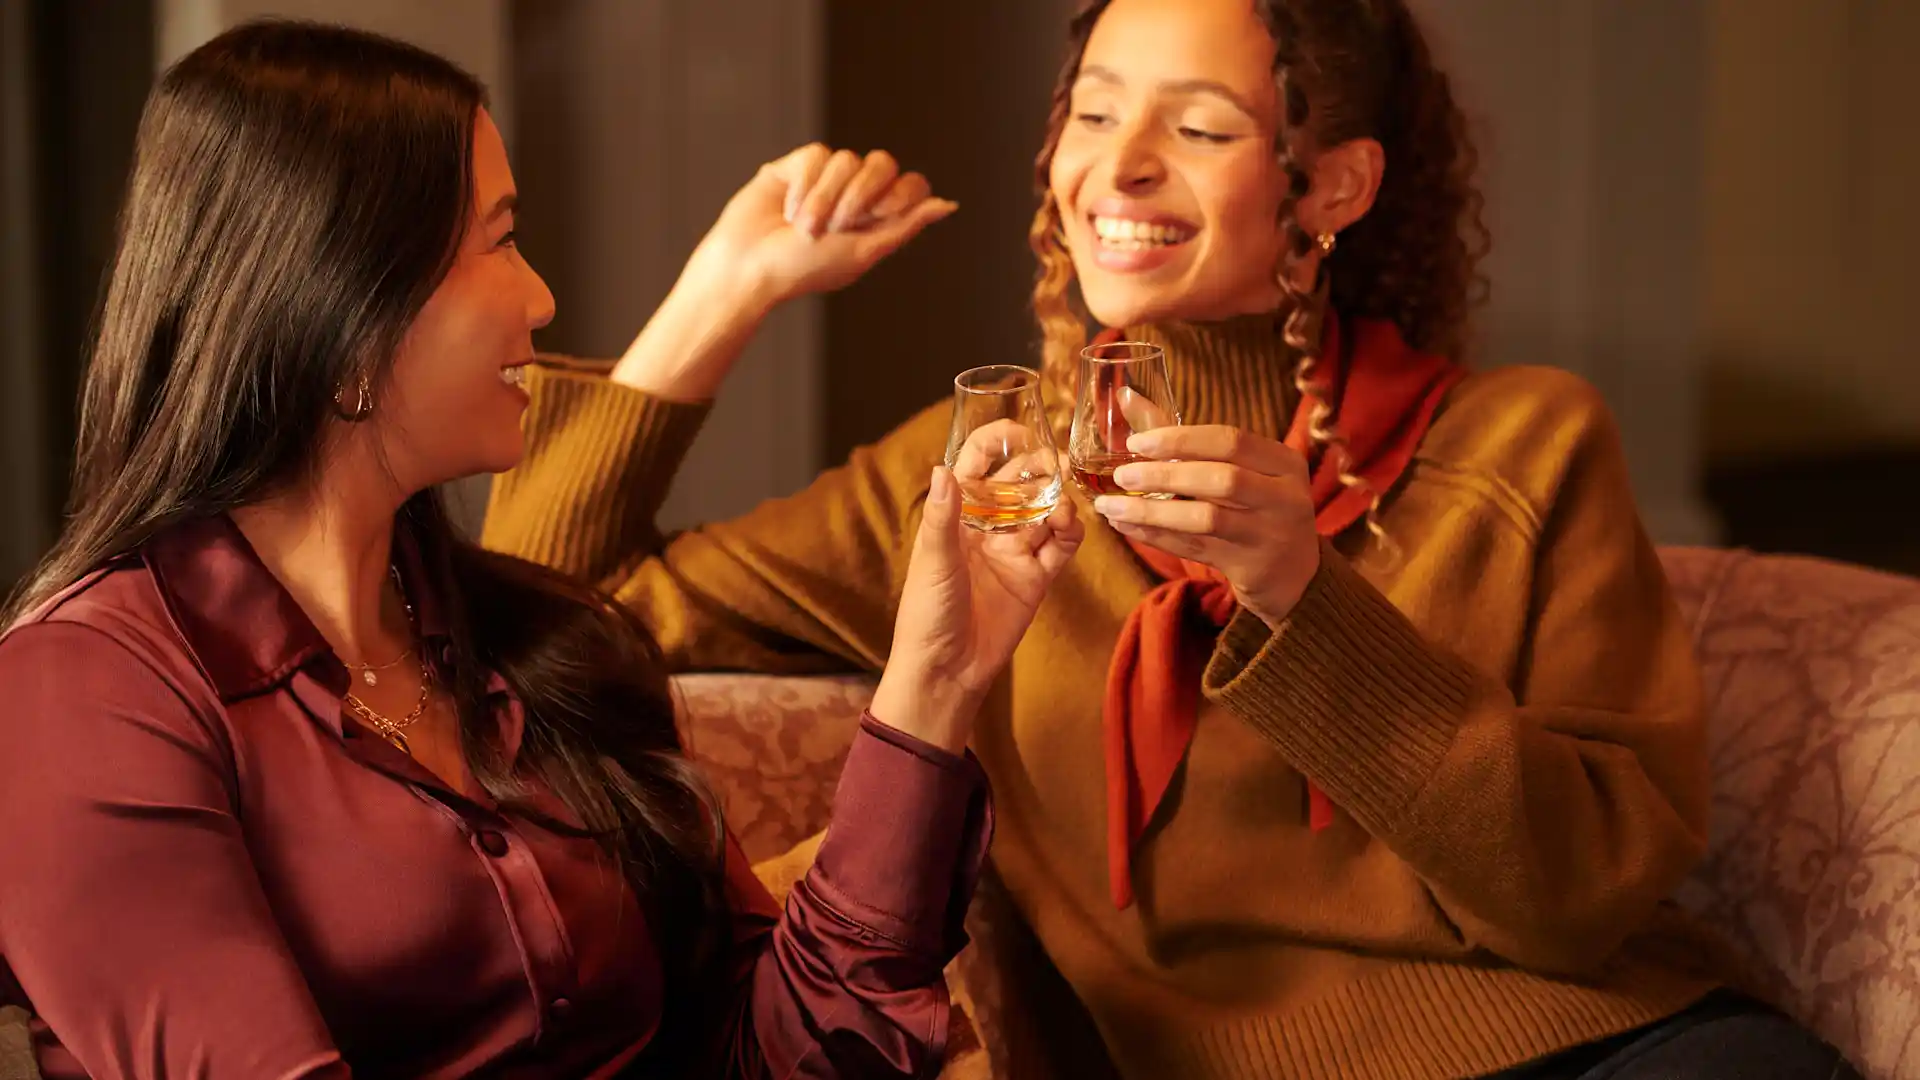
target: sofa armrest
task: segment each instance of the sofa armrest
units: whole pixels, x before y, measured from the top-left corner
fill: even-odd
[[[1711,850],[1676,898],[1744,954],[1761,991],[1838,1048],[1871,1080],[1920,1079],[1920,944],[1913,894],[1920,881],[1920,580],[1807,558],[1669,549],[1661,553],[1683,608],[1692,614],[1709,706],[1708,737],[1714,780]]]
[[[687,674],[673,679],[689,753],[702,767],[721,800],[728,821],[749,860],[757,863],[784,853],[800,841],[826,828],[837,779],[875,685],[867,676],[773,676],[730,674]]]
[[[32,1042],[31,1019],[24,1009],[14,1006],[0,1007],[0,1080],[37,1080],[41,1075],[37,1067]]]

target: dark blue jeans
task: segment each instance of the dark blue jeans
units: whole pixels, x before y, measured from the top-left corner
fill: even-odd
[[[1831,1047],[1790,1019],[1750,999],[1722,991],[1675,1015],[1647,1026],[1495,1074],[1486,1080],[1861,1080],[1860,1075]]]

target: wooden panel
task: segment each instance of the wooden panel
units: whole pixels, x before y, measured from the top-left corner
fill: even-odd
[[[1475,125],[1481,149],[1487,221],[1495,242],[1487,264],[1492,300],[1479,319],[1476,364],[1545,364],[1577,371],[1600,387],[1619,419],[1643,516],[1656,538],[1673,543],[1708,543],[1717,529],[1698,497],[1703,135],[1708,24],[1703,0],[1415,0]],[[1619,64],[1633,57],[1630,78]]]
[[[1710,360],[1707,407],[1710,456],[1727,464],[1920,445],[1920,359],[1912,345],[1911,313],[1920,278],[1912,253],[1920,246],[1920,141],[1914,138],[1913,102],[1920,99],[1920,70],[1912,61],[1920,42],[1920,5],[1906,0],[1715,0],[1708,176],[1713,194],[1706,221],[1706,283]]]
[[[1070,0],[987,0],[956,4],[847,0],[829,8],[828,118],[832,144],[860,151],[884,148],[929,177],[936,192],[959,201],[960,209],[859,283],[828,299],[825,331],[828,458],[837,462],[854,446],[885,433],[913,412],[950,394],[955,373],[988,363],[1038,363],[1038,334],[1029,306],[1035,266],[1025,237],[1037,204],[1032,177],[1054,81],[1064,57]]]
[[[695,5],[648,0],[523,0],[513,6],[516,74],[523,131],[515,154],[525,206],[524,249],[556,293],[559,317],[538,341],[543,348],[592,357],[618,356],[668,290],[691,249],[727,200],[761,163],[819,135],[817,0],[716,0]],[[804,301],[775,314],[732,374],[662,513],[668,528],[740,513],[764,499],[802,487],[817,472],[818,301]]]
[[[0,467],[0,583],[10,583],[26,571],[52,537],[52,457],[45,443],[47,404],[40,323],[42,298],[38,261],[39,225],[35,197],[33,79],[36,68],[31,44],[28,0],[0,0],[0,220],[6,223],[0,231]]]

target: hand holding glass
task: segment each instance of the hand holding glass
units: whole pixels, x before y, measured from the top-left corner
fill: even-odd
[[[1118,342],[1082,349],[1077,382],[1078,389],[1069,442],[1069,459],[1075,480],[1089,497],[1117,494],[1149,498],[1172,498],[1169,493],[1126,491],[1113,481],[1113,473],[1119,466],[1144,458],[1127,450],[1127,441],[1133,433],[1182,422],[1172,393],[1164,351],[1158,346],[1137,342]]]
[[[1061,484],[1058,453],[1044,411],[1038,372],[1014,365],[995,365],[968,370],[956,377],[954,408],[945,460],[962,490],[962,522],[976,530],[995,532],[1022,528],[1045,519],[1058,502]]]

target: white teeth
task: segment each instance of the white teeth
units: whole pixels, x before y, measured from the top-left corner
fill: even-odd
[[[501,368],[500,374],[501,381],[508,385],[519,387],[525,387],[525,372],[523,367],[519,366]]]
[[[1179,226],[1145,222],[1132,219],[1097,216],[1093,219],[1094,230],[1106,248],[1127,251],[1182,243],[1191,238],[1191,231]]]

